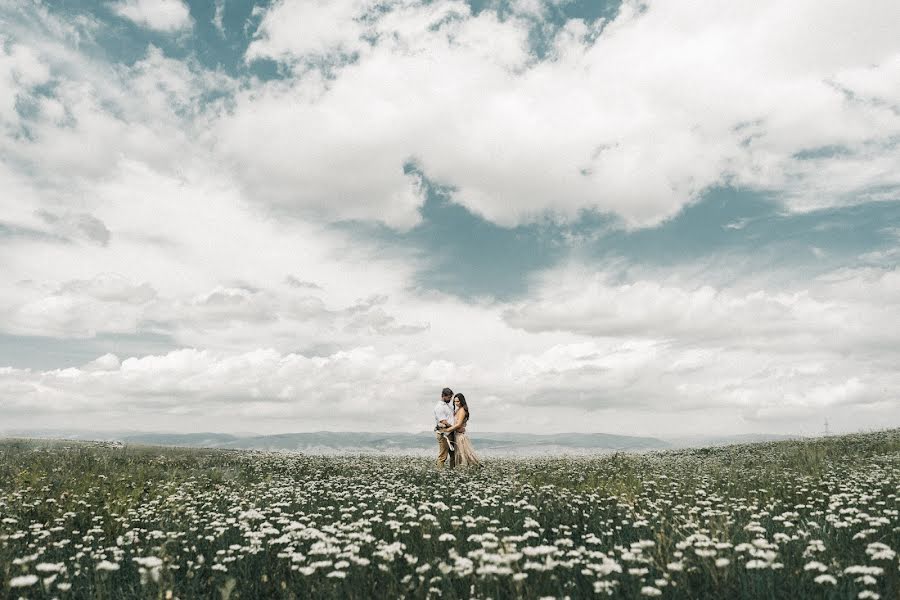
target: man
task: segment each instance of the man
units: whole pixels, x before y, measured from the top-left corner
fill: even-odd
[[[437,464],[438,468],[443,468],[449,457],[449,465],[452,469],[454,456],[453,434],[442,434],[439,429],[451,426],[454,422],[454,414],[452,401],[453,395],[453,391],[449,388],[442,389],[441,399],[435,406],[433,411],[435,422],[435,429],[439,452]]]

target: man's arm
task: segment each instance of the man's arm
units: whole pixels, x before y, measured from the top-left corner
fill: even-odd
[[[461,409],[457,411],[456,423],[453,426],[446,430],[446,433],[454,432],[464,426],[465,416],[465,411]]]

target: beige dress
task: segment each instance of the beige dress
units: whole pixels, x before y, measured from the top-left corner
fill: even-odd
[[[462,427],[456,430],[455,441],[454,466],[470,466],[480,464],[476,456],[471,443],[466,433],[464,422]]]

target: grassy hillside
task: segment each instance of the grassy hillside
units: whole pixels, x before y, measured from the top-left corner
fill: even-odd
[[[490,459],[481,467],[440,473],[425,458],[361,456],[330,457],[237,450],[201,450],[24,440],[0,441],[0,597],[23,598],[359,598],[382,597],[445,598],[644,597],[683,598],[896,598],[900,593],[897,552],[900,545],[900,429],[859,435],[712,448],[575,458]]]

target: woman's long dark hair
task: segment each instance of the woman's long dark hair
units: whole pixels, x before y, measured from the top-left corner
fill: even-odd
[[[466,420],[468,420],[470,416],[469,409],[464,394],[460,393],[455,393],[454,399],[460,399],[460,407],[466,411]]]

